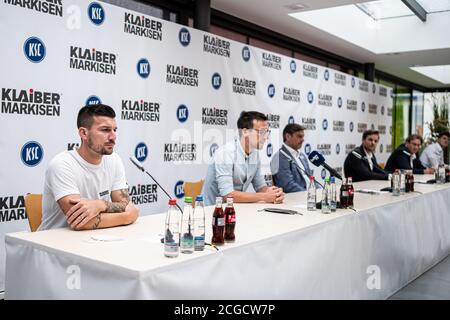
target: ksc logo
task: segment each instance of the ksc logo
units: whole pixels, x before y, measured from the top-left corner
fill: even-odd
[[[341,154],[340,153],[340,144],[338,143],[337,142],[335,150],[337,155]]]
[[[385,109],[383,104],[381,107],[381,115],[384,115]]]
[[[307,97],[308,102],[311,104],[312,104],[314,100],[314,96],[312,92],[310,91],[309,90]]]
[[[288,124],[292,124],[295,123],[295,120],[293,116],[290,116],[288,119]]]
[[[191,38],[190,35],[189,31],[185,28],[181,28],[179,32],[179,41],[182,46],[187,47],[190,43]]]
[[[350,122],[349,124],[349,128],[350,132],[353,132],[354,128],[354,126],[353,122]]]
[[[32,167],[37,165],[42,161],[43,155],[43,149],[41,145],[37,142],[33,141],[29,141],[31,142],[28,142],[22,147],[21,152],[21,159],[23,163],[27,166]]]
[[[23,47],[24,53],[27,59],[32,62],[34,63],[38,63],[42,61],[45,57],[46,53],[46,49],[44,44],[43,41],[36,37],[29,37],[25,42]]]
[[[266,151],[267,157],[271,158],[270,157],[272,156],[273,152],[273,147],[271,143],[270,142],[267,146]]]
[[[275,94],[275,86],[272,84],[271,83],[268,87],[267,92],[268,92],[268,96],[271,98],[273,98]]]
[[[329,79],[329,71],[327,68],[324,73],[324,78],[327,82]]]
[[[218,144],[214,143],[210,146],[209,154],[210,152],[210,154],[211,159],[214,155],[216,150],[219,148]]]
[[[177,118],[180,123],[183,123],[187,121],[189,114],[188,108],[184,105],[182,103],[177,109]]]
[[[88,7],[88,16],[91,22],[96,25],[101,25],[104,21],[105,17],[105,13],[103,8],[100,4],[96,2],[92,2]]]
[[[184,181],[180,180],[175,184],[174,191],[175,196],[180,199],[184,197],[184,190],[183,185],[184,187]]]
[[[143,58],[139,60],[137,64],[137,72],[141,78],[146,79],[150,74],[151,69],[150,64],[148,60],[144,58]]]
[[[380,144],[380,153],[384,152],[383,151],[383,144]]]
[[[242,57],[245,62],[248,62],[250,59],[250,51],[248,47],[246,45],[244,48],[243,46],[242,53]]]
[[[355,86],[355,80],[356,79],[352,78],[351,83],[352,88],[356,87]]]
[[[85,105],[89,106],[94,105],[101,104],[101,99],[98,97],[94,95],[92,95],[88,97],[85,103]]]
[[[148,148],[146,144],[142,142],[138,144],[135,149],[135,157],[141,162],[145,161],[148,155]]]
[[[308,155],[311,153],[311,145],[308,143],[307,143],[304,148],[305,154]]]
[[[296,71],[296,62],[293,60],[291,60],[290,65],[290,69],[291,73],[295,73]]]
[[[376,86],[374,83],[372,86],[372,91],[374,95],[376,91]]]
[[[340,96],[337,101],[338,108],[341,108],[342,106],[342,99]]]
[[[328,127],[328,123],[327,119],[323,119],[322,126],[323,130],[326,131]]]
[[[362,112],[365,112],[365,102],[362,102],[361,109]]]
[[[214,89],[218,90],[221,86],[221,77],[219,73],[214,73],[211,80],[212,85]]]
[[[321,171],[321,177],[323,181],[326,177],[326,171],[327,170],[323,169]]]

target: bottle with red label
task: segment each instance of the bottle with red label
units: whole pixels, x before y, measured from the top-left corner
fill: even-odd
[[[354,188],[352,184],[352,177],[348,177],[347,179],[348,197],[348,208],[354,208]]]
[[[233,197],[227,197],[227,205],[225,211],[225,241],[227,242],[231,242],[235,241],[235,227],[236,221],[235,210],[233,204]]]
[[[211,241],[213,245],[223,245],[224,243],[225,216],[222,207],[222,198],[217,196],[216,200],[216,204],[215,209],[213,214],[212,223],[213,234],[212,239]]]
[[[340,193],[340,208],[344,209],[348,208],[348,200],[349,196],[348,191],[348,186],[346,182],[344,180],[342,186],[341,184]]]

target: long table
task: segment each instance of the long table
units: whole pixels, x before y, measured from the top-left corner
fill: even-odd
[[[306,192],[288,194],[283,205],[258,204],[235,204],[237,218],[235,242],[226,244],[217,251],[208,245],[202,253],[182,254],[177,258],[165,258],[160,240],[164,227],[164,214],[142,216],[133,225],[108,229],[76,232],[65,228],[32,233],[24,232],[6,235],[6,299],[385,299],[446,257],[450,252],[450,185],[415,184],[415,192],[396,197],[390,194],[355,193],[355,211],[342,210],[329,214],[306,210]],[[288,215],[257,211],[261,209],[274,206],[297,210],[304,215]],[[377,190],[387,186],[387,181],[371,181],[353,184],[356,189],[365,188]],[[214,207],[206,207],[206,239],[211,240],[211,218]],[[117,241],[97,241],[92,239],[104,235],[117,237]],[[426,181],[432,176],[416,176],[416,180]]]

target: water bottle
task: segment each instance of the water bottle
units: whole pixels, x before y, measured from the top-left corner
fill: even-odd
[[[392,178],[392,195],[395,196],[399,196],[400,194],[400,172],[397,170],[393,173]]]
[[[405,170],[400,170],[400,194],[405,194],[406,188],[405,174]]]
[[[181,238],[180,245],[181,249],[181,253],[190,254],[194,252],[194,231],[192,203],[192,197],[185,197],[185,201],[183,211],[182,219]]]
[[[310,176],[310,183],[308,187],[307,200],[307,210],[310,211],[315,211],[316,209],[316,191],[315,180],[314,176]]]
[[[177,207],[175,199],[169,199],[169,208],[166,215],[165,223],[164,246],[164,254],[166,257],[173,258],[178,257],[179,253],[180,237],[180,223],[181,213]]]
[[[322,192],[322,196],[321,209],[322,213],[327,214],[331,213],[330,202],[331,196],[329,178],[326,178],[325,180],[324,187]]]
[[[197,195],[196,200],[193,217],[194,221],[194,251],[203,251],[205,247],[205,215],[203,197],[202,195]]]
[[[438,167],[437,171],[438,171],[439,178],[440,179],[436,179],[436,183],[443,184],[445,184],[446,180],[446,175],[445,166],[444,164],[440,164]],[[439,180],[439,183],[438,181]]]
[[[330,180],[330,191],[331,195],[330,202],[330,208],[331,212],[336,212],[337,206],[337,201],[336,188],[335,177],[331,177]]]

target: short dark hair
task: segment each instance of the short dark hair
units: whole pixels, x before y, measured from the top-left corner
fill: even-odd
[[[421,135],[417,134],[412,134],[406,138],[406,142],[409,143],[413,140],[419,139],[421,144],[423,143],[423,139]]]
[[[266,121],[268,120],[267,116],[262,113],[255,111],[248,111],[250,112],[242,111],[239,118],[237,124],[238,129],[252,129],[253,127],[253,120]]]
[[[378,135],[378,136],[380,135],[378,130],[367,130],[363,132],[362,139],[365,140],[368,136],[373,135]]]
[[[438,138],[440,138],[444,136],[448,136],[446,137],[450,138],[450,132],[441,132],[440,134],[439,132]]]
[[[290,134],[291,135],[299,131],[304,131],[305,129],[306,128],[296,123],[290,123],[292,124],[287,124],[283,130],[283,142],[287,141],[286,140],[286,134]]]
[[[92,125],[94,116],[103,116],[111,118],[115,118],[116,116],[115,112],[110,106],[102,104],[96,104],[94,105],[87,105],[81,108],[79,111],[77,119],[77,128],[84,127],[89,129]]]

